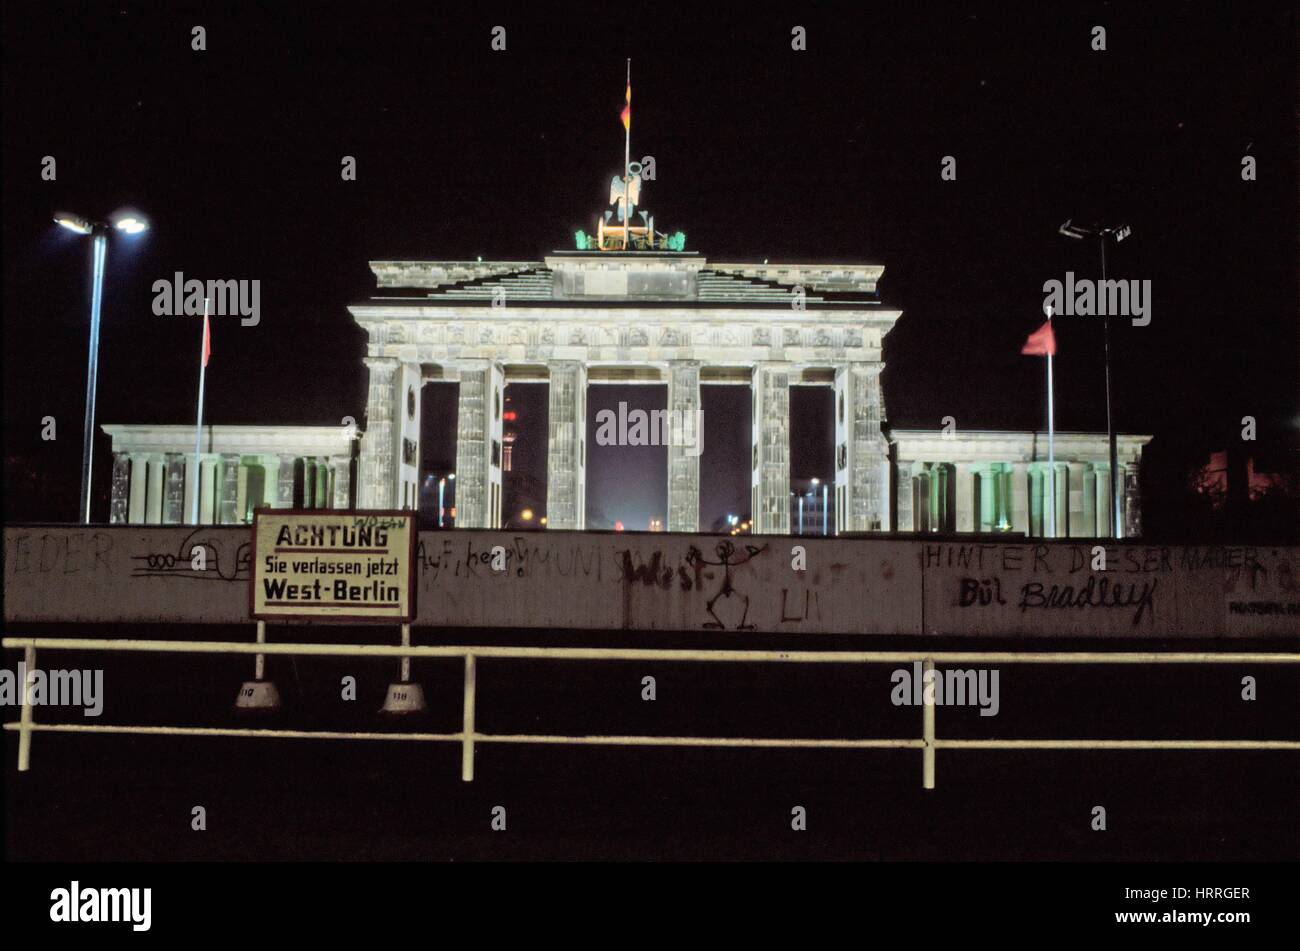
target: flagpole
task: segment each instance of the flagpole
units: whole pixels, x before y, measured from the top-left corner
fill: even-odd
[[[1050,304],[1044,304],[1044,310],[1048,320],[1027,339],[1020,353],[1027,355],[1046,357],[1047,412],[1048,422],[1048,458],[1049,468],[1046,495],[1047,518],[1042,522],[1045,526],[1044,536],[1053,538],[1057,537],[1056,514],[1056,499],[1057,495],[1054,447],[1054,392],[1053,359],[1055,348],[1055,340],[1051,322],[1054,307]]]
[[[1050,486],[1049,492],[1050,500],[1049,537],[1056,538],[1056,473],[1054,461],[1054,400],[1053,357],[1050,351],[1047,355],[1048,422],[1048,443]]]
[[[630,197],[630,58],[627,58],[627,87],[629,94],[627,105],[629,112],[628,120],[625,126],[625,169],[624,182],[625,186],[624,199],[624,251],[629,251],[629,240],[630,218],[632,212]]]
[[[208,331],[208,298],[205,298],[204,325],[200,348],[200,379],[197,409],[196,436],[194,463],[194,487],[191,511],[191,524],[199,524],[200,496],[202,485],[201,460],[201,438],[205,384]]]

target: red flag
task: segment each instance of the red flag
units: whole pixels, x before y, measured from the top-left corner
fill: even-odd
[[[1050,319],[1037,330],[1029,335],[1021,351],[1021,355],[1045,356],[1056,354],[1056,343]]]
[[[626,88],[625,96],[626,104],[621,113],[620,117],[626,131],[630,131],[630,110],[631,90],[629,82]]]
[[[202,361],[202,366],[206,367],[209,361],[211,350],[209,317],[205,311],[204,318],[204,339]]]

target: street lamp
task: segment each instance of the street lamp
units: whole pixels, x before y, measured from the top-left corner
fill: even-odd
[[[108,233],[111,226],[128,235],[136,235],[148,229],[148,223],[140,216],[124,212],[114,215],[111,223],[90,220],[75,214],[59,212],[54,215],[54,222],[75,233],[92,237],[92,290],[86,401],[83,440],[83,452],[80,503],[81,522],[89,525],[91,510],[91,483],[100,319]]]
[[[1111,316],[1108,307],[1104,318],[1104,357],[1107,430],[1109,447],[1109,492],[1112,529],[1115,539],[1122,536],[1122,516],[1117,501],[1118,460],[1117,455],[1117,438],[1113,424],[1111,384]],[[1131,227],[1125,224],[1105,227],[1099,225],[1080,226],[1067,219],[1058,230],[1061,235],[1075,240],[1096,237],[1099,243],[1102,281],[1106,281],[1106,241],[1113,234],[1117,244],[1132,234]]]

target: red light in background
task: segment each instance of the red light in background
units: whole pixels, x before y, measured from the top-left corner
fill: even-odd
[[[516,420],[517,416],[516,411],[505,411],[502,415],[503,420],[510,421]]]

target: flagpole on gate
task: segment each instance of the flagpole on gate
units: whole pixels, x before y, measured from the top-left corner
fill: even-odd
[[[201,436],[203,413],[206,367],[210,353],[209,320],[208,307],[209,299],[205,297],[203,331],[200,354],[200,377],[197,407],[196,438],[193,479],[193,498],[191,510],[191,523],[197,525],[199,521],[200,501],[200,493],[202,486],[201,459]]]
[[[625,153],[624,198],[623,206],[624,214],[624,252],[630,250],[629,245],[631,207],[630,196],[630,58],[627,58],[627,65],[626,108],[625,133]]]
[[[1053,360],[1056,347],[1051,319],[1054,309],[1051,304],[1044,304],[1047,320],[1041,327],[1029,336],[1021,350],[1022,355],[1045,356],[1047,360],[1047,398],[1049,477],[1045,494],[1048,513],[1044,521],[1046,537],[1056,537],[1056,476],[1054,452],[1054,393]]]
[[[1048,534],[1051,538],[1056,538],[1056,473],[1054,461],[1054,391],[1053,368],[1053,353],[1049,350],[1046,361],[1047,369],[1048,442],[1049,468],[1049,509],[1050,513]],[[1051,304],[1046,306],[1049,327],[1051,322],[1052,312]]]

